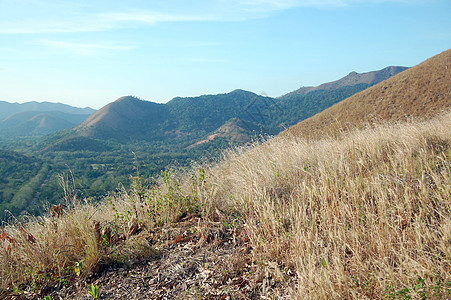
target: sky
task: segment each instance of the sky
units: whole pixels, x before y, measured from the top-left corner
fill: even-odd
[[[131,95],[154,102],[165,103],[177,96],[186,97],[230,92],[236,88],[274,97],[280,96],[304,86],[314,86],[344,77],[351,71],[364,72],[378,70],[391,65],[411,67],[451,47],[451,0],[120,0],[0,0],[0,100],[9,102],[48,101],[98,109],[122,96]]]

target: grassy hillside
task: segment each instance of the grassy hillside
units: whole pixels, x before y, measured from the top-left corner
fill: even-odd
[[[382,122],[386,120],[405,120],[411,117],[420,118],[426,118],[434,115],[451,107],[451,50],[447,50],[414,67],[407,70],[357,94],[290,128],[284,134],[316,138],[326,134],[335,134],[347,128],[360,127],[376,122]]]
[[[281,297],[320,299],[404,299],[449,298],[451,294],[451,202],[451,112],[429,121],[377,126],[371,129],[350,132],[337,139],[329,138],[310,142],[287,137],[270,140],[263,144],[234,150],[224,154],[224,159],[215,165],[197,166],[189,172],[164,172],[156,185],[149,185],[139,176],[133,177],[131,187],[107,198],[99,205],[76,200],[76,193],[67,185],[65,190],[66,206],[54,207],[49,215],[10,225],[4,228],[0,236],[0,283],[5,296],[25,291],[42,297],[56,292],[64,282],[82,287],[76,298],[87,299],[87,290],[82,283],[88,281],[106,266],[131,265],[139,261],[160,261],[177,251],[184,255],[171,262],[170,267],[155,278],[145,278],[143,293],[149,290],[170,298],[194,298],[210,296],[218,298]],[[180,275],[166,285],[158,282],[158,276],[170,276],[170,272]],[[225,251],[223,256],[208,256],[208,248]],[[189,262],[194,251],[204,251],[203,258]],[[135,290],[131,290],[127,297],[134,297]],[[99,291],[106,290],[108,286],[99,286]]]

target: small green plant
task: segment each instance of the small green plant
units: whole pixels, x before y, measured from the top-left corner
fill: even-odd
[[[24,275],[25,281],[27,281],[31,291],[36,294],[46,283],[50,281],[54,281],[58,279],[59,275],[57,272],[57,268],[52,266],[47,267],[46,269],[42,270],[36,265],[34,267],[30,267],[25,270]]]
[[[385,291],[385,298],[392,299],[413,299],[411,298],[427,299],[431,297],[435,299],[436,298],[442,299],[442,298],[450,295],[451,293],[445,294],[443,290],[444,284],[442,279],[438,276],[437,276],[435,284],[428,288],[426,284],[426,280],[422,277],[418,277],[415,285],[412,285],[412,288],[406,287],[400,289],[396,291],[392,285],[388,286]],[[451,286],[451,283],[448,283],[448,286]]]
[[[83,264],[83,260],[79,262],[76,262],[75,265],[74,270],[76,275],[79,276],[80,276]]]
[[[88,292],[94,299],[98,299],[99,294],[98,290],[98,286],[97,286],[93,284],[89,285],[88,286]]]
[[[326,260],[323,258],[321,258],[321,263],[322,267],[326,268],[327,266]]]
[[[204,262],[204,266],[205,270],[208,270],[209,266],[210,265],[206,262],[205,264]]]
[[[50,295],[48,295],[44,297],[43,296],[42,300],[51,300],[52,299]]]
[[[231,218],[229,218],[222,220],[222,222],[225,228],[228,229],[236,228],[240,226],[241,220],[241,216],[237,213],[233,213]]]
[[[414,287],[416,293],[422,298],[420,299],[426,299],[426,295],[424,283],[424,279],[420,277],[418,278],[418,282],[415,287],[415,289]]]

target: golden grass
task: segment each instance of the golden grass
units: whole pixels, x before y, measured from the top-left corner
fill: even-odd
[[[222,164],[210,171],[216,201],[226,201],[245,216],[245,220],[256,254],[270,260],[278,260],[293,268],[299,278],[298,291],[300,297],[321,298],[325,297],[344,298],[381,297],[387,288],[392,293],[403,287],[412,288],[419,277],[428,279],[427,284],[430,288],[436,275],[449,284],[450,279],[451,219],[450,215],[451,177],[451,113],[434,121],[415,124],[383,125],[363,131],[357,131],[338,139],[326,139],[314,142],[297,141],[289,138],[278,138],[242,153],[232,152]]]
[[[135,180],[132,192],[117,194],[98,206],[76,203],[68,206],[62,216],[35,218],[28,223],[12,225],[4,229],[3,239],[0,243],[0,268],[1,288],[6,289],[31,280],[24,276],[32,270],[63,277],[67,268],[69,273],[77,261],[84,261],[84,273],[92,272],[101,261],[111,260],[114,253],[127,256],[140,255],[143,251],[152,256],[151,246],[140,241],[141,248],[136,250],[113,241],[123,239],[126,243],[135,243],[138,238],[127,238],[136,226],[144,231],[177,219],[181,213],[188,211],[201,214],[203,218],[227,221],[236,217],[243,222],[252,247],[253,259],[266,266],[266,276],[283,284],[287,277],[296,277],[297,285],[288,290],[292,296],[303,299],[363,299],[386,298],[401,299],[407,294],[414,298],[448,298],[451,294],[451,112],[429,121],[386,125],[351,132],[337,138],[327,138],[316,141],[307,141],[286,137],[278,137],[262,144],[227,152],[221,162],[187,174],[166,173],[158,186],[148,187]],[[48,266],[55,266],[57,270],[47,273]],[[264,287],[269,296],[272,290],[268,287]],[[100,235],[108,247],[99,242]],[[116,251],[120,246],[128,251]]]

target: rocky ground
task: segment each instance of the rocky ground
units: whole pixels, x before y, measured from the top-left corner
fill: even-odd
[[[185,220],[168,225],[154,232],[141,232],[134,238],[144,238],[152,245],[153,253],[144,259],[137,258],[124,264],[110,264],[101,266],[88,278],[75,278],[64,284],[58,284],[40,296],[30,295],[24,297],[30,299],[43,299],[45,295],[52,297],[46,299],[94,299],[88,292],[88,285],[98,286],[98,299],[270,299],[288,299],[296,284],[293,274],[274,263],[254,261],[248,237],[244,226],[227,226],[222,223],[206,222],[196,217],[186,217]]]

